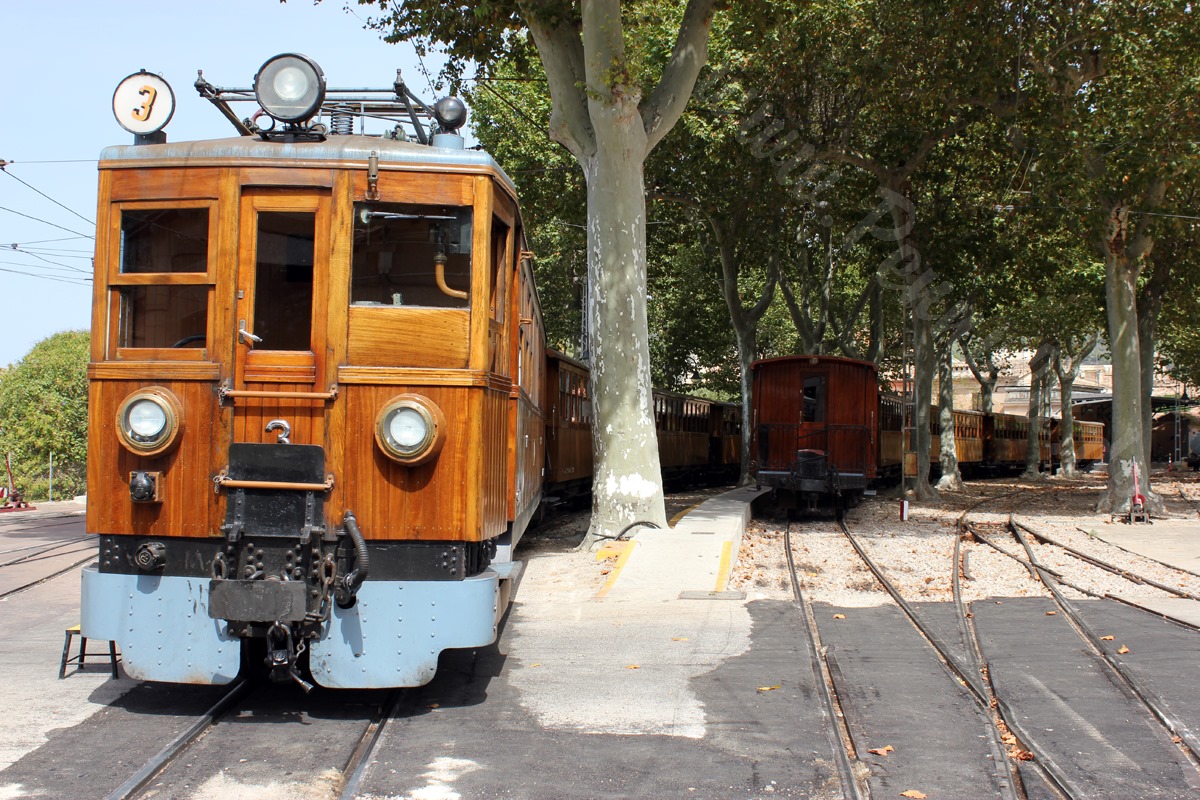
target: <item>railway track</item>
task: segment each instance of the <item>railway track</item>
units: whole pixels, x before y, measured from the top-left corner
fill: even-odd
[[[107,800],[131,800],[135,798],[174,797],[179,784],[189,785],[197,768],[195,764],[205,762],[204,755],[197,752],[202,743],[222,754],[244,752],[244,729],[233,723],[239,714],[281,723],[290,714],[271,711],[262,686],[240,678],[216,703],[175,738],[145,762],[118,787],[107,795]],[[341,752],[347,753],[340,765],[340,776],[333,789],[342,800],[354,800],[386,725],[399,711],[407,694],[407,690],[398,689],[385,692],[373,692],[371,702],[357,704],[371,713],[357,715],[366,718]],[[337,757],[328,750],[336,740],[348,738],[337,734],[324,735],[309,731],[306,736],[319,750],[309,754],[315,779],[329,777],[319,767]],[[288,736],[291,725],[256,725],[256,733],[267,736]],[[316,713],[305,714],[309,725],[330,725],[328,710],[318,709]],[[294,761],[296,754],[292,741],[287,745],[264,742],[258,745],[271,750],[287,751]],[[343,705],[339,693],[328,693],[331,705]],[[218,770],[225,770],[226,764],[219,760],[212,765]],[[302,769],[303,764],[293,764],[287,774]],[[178,770],[180,774],[173,777],[172,770]]]
[[[1002,752],[1008,768],[987,796],[1029,798],[1190,797],[1200,783],[1194,719],[1174,713],[1171,699],[1158,695],[1153,677],[1130,669],[1104,637],[1095,633],[1096,625],[1111,627],[1112,603],[1090,607],[1084,614],[1057,588],[1064,583],[1086,595],[1086,587],[1037,561],[1017,522],[1006,535],[1022,540],[1027,557],[1004,553],[1023,564],[1049,597],[966,602],[962,583],[972,579],[968,555],[979,543],[1005,551],[990,539],[999,536],[967,521],[970,514],[982,505],[1011,497],[1011,492],[989,496],[965,510],[958,520],[960,533],[954,537],[951,570],[952,604],[906,599],[894,579],[851,528],[839,522],[839,531],[879,587],[889,594],[900,614],[885,609],[837,608],[814,613],[803,592],[793,556],[790,524],[785,538],[794,592],[812,626],[811,637],[818,657],[817,674],[824,677],[831,717],[842,720],[841,730],[857,796],[893,796],[900,785],[890,778],[903,771],[873,736],[888,731],[886,700],[879,693],[888,688],[886,679],[873,680],[863,664],[884,664],[889,647],[911,664],[923,659],[936,660],[944,682],[955,686],[984,723],[979,726],[994,752]],[[1066,743],[1085,753],[1093,743],[1063,742],[1030,706],[1047,701],[1019,677],[1006,651],[1019,648],[1022,634],[1029,648],[1052,659],[1057,650],[1073,656],[1058,669],[1061,679],[1078,681],[1082,691],[1099,686],[1127,705],[1113,705],[1108,712],[1119,717],[1127,706],[1140,723],[1112,736],[1141,736],[1140,751],[1150,755],[1125,775],[1111,763],[1091,765],[1092,775],[1079,777],[1080,760],[1060,751]],[[1194,600],[1196,594],[1091,556],[1030,528],[1025,535],[1040,537],[1039,548],[1057,548],[1085,569],[1118,576],[1143,590],[1149,588]],[[1130,615],[1155,614],[1146,619],[1163,626],[1162,615],[1126,597],[1100,592],[1092,595],[1122,602]],[[846,634],[847,616],[867,628],[866,640]],[[1054,631],[1013,621],[1037,617],[1055,621]],[[1084,738],[1089,731],[1085,719],[1094,709],[1083,708],[1078,714]],[[1071,728],[1074,709],[1063,707],[1063,729]],[[1118,742],[1101,754],[1113,758],[1128,743]],[[929,678],[927,666],[915,669],[916,684]],[[914,630],[924,650],[906,643]],[[882,713],[882,723],[868,715]],[[1097,788],[1110,779],[1111,789]],[[1144,780],[1141,790],[1129,788]]]
[[[72,572],[96,558],[95,540],[78,532],[82,527],[82,517],[78,515],[62,515],[53,517],[25,518],[0,522],[0,542],[4,543],[0,551],[0,601],[29,590]]]

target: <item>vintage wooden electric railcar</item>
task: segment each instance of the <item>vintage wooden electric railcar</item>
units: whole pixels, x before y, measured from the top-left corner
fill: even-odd
[[[139,136],[137,145],[106,148],[100,159],[90,390],[87,530],[99,536],[99,560],[83,574],[83,635],[119,642],[129,676],[160,681],[221,684],[237,676],[244,652],[261,651],[276,678],[303,680],[303,653],[312,679],[327,687],[395,687],[427,683],[443,649],[492,643],[516,571],[511,552],[543,496],[545,340],[514,185],[488,154],[464,148],[455,131],[466,116],[457,101],[425,107],[398,80],[388,97],[335,97],[311,60],[287,54],[264,63],[254,86],[265,125],[239,122],[227,104],[250,93],[196,84],[244,134],[230,139],[169,143],[144,124],[171,90],[153,75],[130,76],[133,91],[113,98],[119,121]],[[348,108],[418,121],[410,135],[353,135]],[[310,121],[322,110],[332,118],[328,128]]]
[[[900,477],[906,440],[901,397],[879,391],[876,370],[873,363],[829,356],[794,356],[758,361],[753,366],[752,471],[760,485],[772,487],[794,504],[810,506],[830,501],[837,507],[854,504],[871,481]],[[1019,471],[1025,464],[1029,420],[1022,416],[954,410],[955,451],[961,468],[967,475]],[[1075,421],[1074,442],[1077,463],[1084,469],[1103,458],[1103,424]],[[1042,460],[1053,467],[1058,463],[1059,420],[1055,419],[1040,433]],[[936,474],[940,452],[939,408],[933,405],[930,416],[930,464]]]

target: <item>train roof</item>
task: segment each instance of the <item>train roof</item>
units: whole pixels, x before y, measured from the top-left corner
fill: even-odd
[[[364,169],[372,153],[376,153],[381,169],[489,174],[495,177],[516,197],[516,186],[490,154],[482,150],[442,148],[374,136],[356,135],[332,135],[320,142],[290,142],[267,141],[251,136],[154,144],[111,146],[104,149],[100,157],[100,169],[176,166],[185,161],[188,166],[226,166],[232,163],[247,165],[278,165],[280,161],[303,162],[302,166],[339,167],[361,164]]]
[[[792,362],[806,362],[813,364],[824,362],[829,362],[849,364],[861,366],[877,372],[878,368],[874,362],[837,356],[823,355],[810,355],[800,354],[798,355],[784,356],[757,360],[752,363],[751,368],[755,369],[762,365],[777,364]]]

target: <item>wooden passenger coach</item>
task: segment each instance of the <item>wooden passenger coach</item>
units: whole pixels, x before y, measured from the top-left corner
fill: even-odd
[[[797,356],[758,361],[753,364],[754,395],[751,452],[752,471],[760,485],[775,487],[809,500],[831,494],[851,504],[876,476],[877,430],[879,411],[879,393],[874,363],[827,356]]]
[[[265,641],[276,671],[295,677],[299,641],[309,641],[312,677],[328,687],[417,685],[431,678],[439,649],[490,643],[512,573],[511,550],[542,498],[544,435],[544,330],[513,185],[487,153],[464,150],[453,130],[417,142],[296,127],[292,134],[109,148],[101,155],[89,405],[88,530],[100,535],[100,562],[84,579],[84,629],[87,636],[119,640],[130,675],[157,680],[223,684],[237,674],[242,639]],[[163,659],[154,618],[177,619],[170,638],[188,658]],[[406,615],[394,610],[402,600],[438,610]],[[154,594],[143,591],[147,576],[156,579]]]

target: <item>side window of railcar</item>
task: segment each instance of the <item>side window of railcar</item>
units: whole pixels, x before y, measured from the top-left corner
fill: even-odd
[[[469,305],[472,241],[472,210],[467,208],[404,204],[362,203],[354,205],[351,304],[358,306],[393,306],[467,309]]]
[[[826,376],[809,376],[804,379],[803,422],[825,422],[826,386]]]
[[[491,237],[493,270],[492,279],[490,305],[490,311],[492,318],[499,322],[504,322],[505,291],[507,282],[507,277],[509,229],[499,218],[493,218]]]
[[[116,270],[110,278],[115,304],[115,344],[117,348],[162,349],[202,348],[206,346],[210,284],[209,267],[209,207],[171,208],[125,208],[120,209],[120,226]]]

